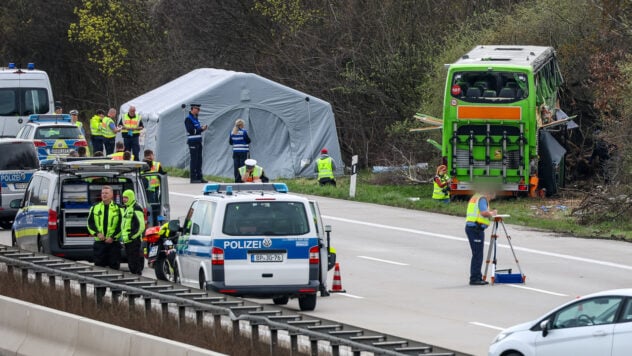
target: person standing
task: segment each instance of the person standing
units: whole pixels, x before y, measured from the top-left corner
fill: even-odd
[[[136,114],[136,110],[135,106],[130,106],[127,113],[122,117],[118,124],[118,126],[122,127],[122,134],[124,142],[124,151],[130,151],[134,160],[139,161],[140,150],[139,137],[144,126],[140,115]]]
[[[123,156],[126,151],[125,150],[124,143],[120,141],[117,141],[115,145],[115,152],[107,156],[109,157],[113,160],[124,160]]]
[[[203,179],[202,168],[202,133],[208,129],[208,125],[201,125],[198,119],[201,106],[200,104],[190,104],[191,109],[188,115],[185,119],[185,126],[187,133],[187,143],[189,147],[190,155],[190,183],[207,183],[207,181]]]
[[[317,178],[320,186],[331,185],[336,186],[336,183],[334,173],[336,167],[334,160],[328,155],[328,151],[326,148],[322,148],[320,156],[316,160],[315,168],[314,171],[318,174]]]
[[[145,177],[148,179],[147,186],[147,196],[150,203],[160,202],[160,180],[159,176],[155,175],[149,175]],[[155,161],[153,150],[147,148],[144,152],[144,160],[149,167],[149,172],[153,172],[164,175],[167,174],[163,169],[159,161]]]
[[[55,106],[54,113],[59,115],[62,114],[63,114],[63,108],[61,104],[61,102],[57,101],[59,102],[55,102]]]
[[[133,190],[128,189],[124,191],[122,201],[124,206],[124,210],[122,214],[121,238],[124,245],[128,263],[129,271],[134,274],[141,275],[144,265],[144,258],[141,249],[141,238],[145,230],[144,211],[136,202],[135,195]]]
[[[497,214],[497,210],[490,210],[489,203],[496,195],[492,193],[477,193],[470,198],[467,208],[466,222],[465,231],[468,239],[472,254],[470,265],[470,274],[469,285],[485,285],[489,283],[483,280],[481,271],[483,260],[484,248],[485,230],[490,224],[490,219]]]
[[[71,122],[79,128],[81,132],[84,137],[86,136],[85,133],[82,122],[78,121],[78,117],[79,113],[78,110],[74,109],[69,112],[69,113],[71,117]]]
[[[442,164],[437,167],[436,174],[433,180],[433,190],[432,199],[439,202],[448,203],[450,202],[450,186],[451,180],[447,172],[447,166]]]
[[[106,156],[114,153],[115,147],[115,139],[116,133],[120,131],[120,128],[116,126],[115,121],[117,110],[114,108],[110,108],[107,115],[102,122],[102,131],[104,144],[106,153],[105,151]]]
[[[240,118],[236,120],[235,125],[231,132],[229,136],[229,144],[233,146],[233,150],[234,172],[235,182],[239,182],[240,178],[239,168],[243,166],[248,158],[249,150],[249,144],[251,141],[249,137],[246,129],[244,128],[245,124],[244,120]]]
[[[113,201],[113,190],[111,186],[104,185],[101,191],[101,201],[92,206],[89,212],[87,227],[90,235],[94,237],[93,252],[94,266],[107,267],[118,270],[120,266],[120,253],[121,247],[119,241],[121,230],[121,210],[117,204]]]
[[[98,109],[95,114],[90,120],[90,125],[92,149],[93,153],[99,152],[103,152],[104,148],[102,128],[102,124],[104,116],[104,110]]]

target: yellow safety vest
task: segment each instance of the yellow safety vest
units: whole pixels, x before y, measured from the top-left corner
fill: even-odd
[[[145,226],[144,215],[143,211],[138,205],[134,204],[125,208],[123,214],[123,219],[121,227],[121,231],[123,243],[128,243],[135,239],[141,237],[145,230]],[[137,220],[139,225],[139,229],[132,235],[130,235],[133,219]]]
[[[334,178],[333,169],[333,165],[332,163],[333,161],[331,157],[327,157],[323,158],[319,158],[317,161],[318,175],[318,179],[325,178],[329,178],[333,179]]]
[[[475,194],[475,195],[471,197],[468,204],[466,218],[466,222],[472,222],[489,226],[490,222],[489,218],[482,216],[478,205],[479,201],[483,196],[479,194]]]
[[[107,233],[106,238],[110,237],[116,240],[119,237],[120,233],[116,235],[112,235],[117,229],[120,224],[121,220],[121,213],[120,208],[117,204],[112,201],[108,206],[108,210]],[[96,231],[91,230],[90,226],[88,224],[88,229],[90,234],[95,236],[95,241],[99,240],[96,236],[97,233],[104,233],[104,225],[103,216],[104,218],[105,204],[102,202],[100,202],[92,207],[91,208],[89,214],[89,220],[92,215],[96,226]]]
[[[244,182],[254,182],[255,179],[260,179],[261,176],[263,171],[262,167],[255,165],[255,166],[250,177]],[[243,177],[246,171],[246,166],[243,166],[239,168],[240,177],[241,176]]]
[[[450,197],[448,190],[444,190],[445,186],[442,188],[433,178],[434,191],[433,189],[432,199],[436,199],[440,200],[449,199]],[[445,183],[449,180],[449,176],[446,174],[442,175],[444,176],[438,176],[441,182]]]
[[[99,115],[95,115],[91,118],[90,123],[91,135],[94,136],[103,136],[102,131],[102,119]]]
[[[160,182],[158,176],[154,175],[150,176],[148,176],[149,180],[149,189],[150,191],[154,191],[160,186]],[[150,170],[150,172],[158,172],[160,169],[160,163],[155,161],[153,161]]]
[[[124,115],[123,122],[124,130],[123,128],[123,133],[128,135],[130,130],[134,134],[139,134],[141,130],[139,126],[141,119],[140,115],[136,114],[137,115],[133,118],[129,118],[128,113]]]
[[[103,120],[102,123],[102,135],[106,138],[110,139],[115,137],[116,133],[110,128],[110,124],[114,124],[114,122],[111,118],[106,116]]]

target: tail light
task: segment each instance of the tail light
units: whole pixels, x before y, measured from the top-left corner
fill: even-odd
[[[74,146],[79,147],[81,146],[86,147],[88,146],[87,141],[83,140],[79,140],[74,143]]]
[[[147,208],[143,208],[143,213],[145,225],[146,227],[148,224],[148,213]]]
[[[47,145],[44,141],[38,140],[34,140],[33,142],[36,148],[37,147],[46,147]]]
[[[310,248],[309,253],[309,264],[319,264],[320,260],[319,255],[319,248],[318,246],[314,246]]]
[[[57,218],[58,218],[56,210],[50,209],[49,208],[48,219],[48,229],[49,231],[53,230],[57,230],[58,228]]]
[[[224,265],[224,253],[223,249],[217,247],[213,247],[211,253],[211,257],[212,265]]]

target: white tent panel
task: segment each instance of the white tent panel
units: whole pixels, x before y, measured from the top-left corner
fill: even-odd
[[[258,161],[270,178],[314,177],[314,161],[322,148],[327,148],[337,165],[336,175],[340,175],[343,167],[333,112],[329,103],[301,92],[253,74],[206,68],[202,68],[190,72],[162,86],[129,101],[121,106],[121,113],[126,113],[130,105],[135,105],[145,125],[143,146],[156,152],[156,159],[166,166],[189,169],[189,157],[184,121],[191,103],[202,104],[199,119],[202,124],[208,124],[209,128],[203,135],[203,174],[233,178],[232,148],[229,144],[229,134],[238,118],[242,118],[246,123],[246,128],[251,139],[250,156]]]

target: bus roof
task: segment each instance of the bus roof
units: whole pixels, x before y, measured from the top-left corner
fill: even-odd
[[[503,65],[531,66],[536,71],[552,57],[556,54],[553,47],[537,46],[501,45],[479,45],[457,60],[454,64],[465,65],[479,64],[490,65],[494,64]]]

